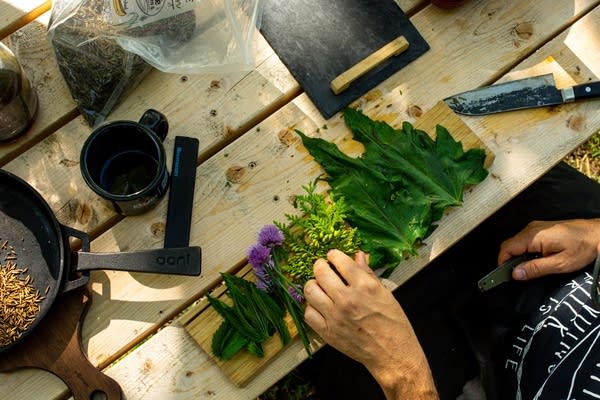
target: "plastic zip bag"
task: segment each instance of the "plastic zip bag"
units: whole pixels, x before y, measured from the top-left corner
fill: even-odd
[[[90,126],[100,125],[120,99],[124,97],[129,90],[136,86],[152,68],[140,57],[121,48],[110,33],[115,29],[105,22],[101,15],[105,5],[105,0],[54,0],[52,9],[48,33],[59,68],[80,111]]]
[[[254,66],[253,40],[255,32],[260,25],[263,0],[110,0],[110,6],[105,10],[104,19],[117,30],[116,39],[122,48],[138,55],[150,64],[163,72],[188,73],[223,72],[251,70]]]
[[[253,46],[255,32],[260,25],[262,0],[54,0],[48,32],[60,70],[82,115],[91,126],[96,126],[103,122],[115,105],[154,67],[165,72],[190,74],[194,73],[248,71],[254,67]]]

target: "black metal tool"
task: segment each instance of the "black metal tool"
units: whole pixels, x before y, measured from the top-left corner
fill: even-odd
[[[539,257],[539,253],[525,253],[525,254],[512,258],[495,269],[493,270],[478,281],[478,287],[480,291],[487,291],[505,282],[512,280],[512,271],[515,267],[523,262]]]
[[[186,247],[189,245],[189,241],[195,184],[197,159],[199,142],[196,138],[180,136],[176,136],[175,141],[171,174],[171,184],[165,232],[164,248],[175,248]]]

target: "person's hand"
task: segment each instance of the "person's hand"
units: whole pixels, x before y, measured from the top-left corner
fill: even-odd
[[[367,264],[365,254],[361,252],[357,253],[355,260],[338,250],[330,250],[327,255],[327,260],[334,266],[338,273],[334,271],[326,260],[322,259],[317,260],[314,265],[315,279],[306,283],[304,291],[307,302],[305,313],[305,320],[328,344],[363,364],[380,384],[388,398],[406,398],[435,399],[437,396],[427,361],[410,323],[400,305],[389,290],[385,288]]]
[[[535,278],[550,274],[566,273],[576,271],[590,264],[596,257],[600,240],[600,219],[578,219],[574,220],[554,221],[534,221],[529,224],[518,234],[502,243],[498,257],[498,263],[502,264],[512,257],[527,253],[541,253],[541,257],[524,262],[515,267],[512,273],[513,280],[525,280]]]

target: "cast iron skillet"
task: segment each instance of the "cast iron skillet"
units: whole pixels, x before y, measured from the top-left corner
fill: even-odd
[[[89,238],[86,233],[61,225],[46,202],[34,188],[18,177],[6,171],[0,169],[0,247],[7,241],[6,249],[0,249],[0,262],[4,263],[5,257],[11,253],[15,254],[18,268],[27,268],[26,274],[32,276],[32,283],[45,298],[40,304],[40,310],[35,320],[18,340],[5,347],[0,347],[0,354],[23,340],[39,323],[47,313],[57,296],[64,292],[86,285],[89,279],[89,270],[100,269],[147,272],[196,276],[200,274],[201,254],[200,247],[176,248],[167,248],[135,252],[109,253],[90,253]],[[82,251],[72,253],[69,243],[69,237],[79,238],[82,243]]]

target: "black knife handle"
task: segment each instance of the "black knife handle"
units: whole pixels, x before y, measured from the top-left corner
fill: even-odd
[[[195,138],[180,136],[176,136],[173,154],[173,161],[171,173],[171,184],[167,214],[164,243],[165,248],[187,247],[189,242],[194,195],[194,191],[196,175],[196,169],[199,141]]]
[[[590,82],[578,85],[572,87],[574,96],[574,100],[588,99],[600,97],[600,81],[596,81],[594,82]]]

